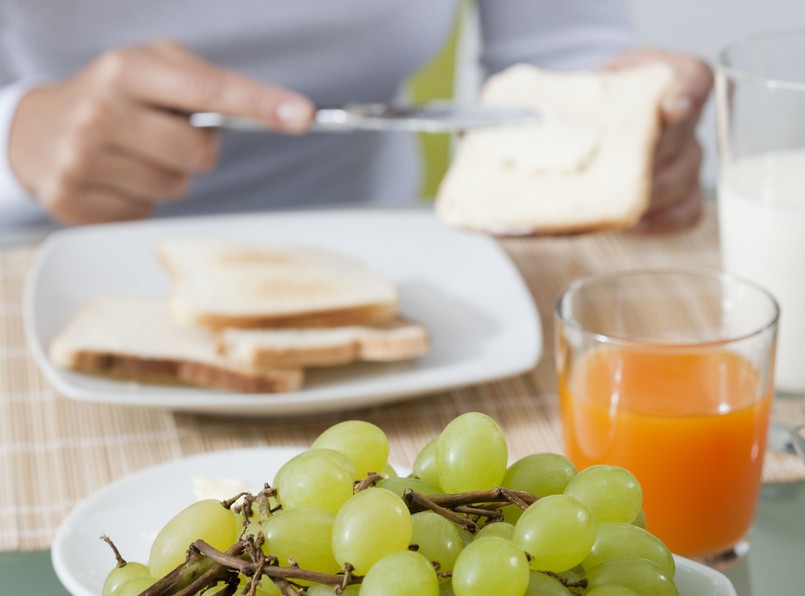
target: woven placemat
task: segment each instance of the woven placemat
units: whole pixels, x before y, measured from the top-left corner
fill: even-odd
[[[362,418],[382,426],[389,436],[393,461],[409,466],[419,449],[452,418],[465,411],[482,410],[495,418],[505,431],[513,458],[537,451],[562,451],[552,352],[552,306],[565,284],[580,276],[601,271],[648,266],[679,265],[718,266],[715,217],[711,207],[703,222],[691,231],[663,237],[648,237],[619,233],[536,239],[508,239],[502,243],[521,271],[538,305],[544,331],[544,355],[535,371],[512,379],[433,395],[388,406],[302,418],[234,419],[70,401],[55,394],[43,379],[25,348],[21,311],[23,285],[35,249],[29,248],[0,249],[0,550],[29,550],[49,547],[55,529],[75,503],[113,480],[154,464],[205,451],[267,445],[308,445],[322,429],[342,419]],[[764,480],[770,482],[805,480],[805,463],[796,456],[769,452],[765,463]],[[805,419],[802,402],[777,400],[777,411],[788,421]]]

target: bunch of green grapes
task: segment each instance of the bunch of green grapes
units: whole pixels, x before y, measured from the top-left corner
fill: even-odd
[[[595,466],[579,472],[563,455],[546,453],[529,455],[507,467],[508,453],[506,441],[496,422],[482,413],[468,413],[456,418],[418,454],[410,477],[399,479],[388,464],[389,442],[380,427],[359,420],[340,423],[323,432],[308,450],[284,463],[273,480],[277,504],[269,515],[248,522],[248,532],[262,537],[262,551],[284,565],[333,576],[348,572],[346,594],[394,596],[580,595],[591,596],[650,594],[655,596],[676,595],[674,558],[662,542],[644,529],[641,488],[632,473],[614,466]],[[243,517],[214,500],[203,500],[182,511],[163,528],[153,543],[148,564],[130,563],[111,570],[102,596],[138,594],[185,561],[188,545],[199,538],[222,552],[237,542],[243,531]],[[410,491],[429,496],[481,491],[498,487],[539,497],[516,503],[473,503],[471,511],[456,497],[433,497],[443,504],[455,503],[452,513],[411,507]],[[303,579],[291,579],[297,593],[322,596],[337,593],[332,586]],[[263,576],[255,594],[270,596],[282,593],[270,578]],[[383,477],[374,483],[358,482],[375,471]],[[198,593],[210,596],[223,590],[223,583]],[[478,515],[477,509],[486,509],[491,515]]]

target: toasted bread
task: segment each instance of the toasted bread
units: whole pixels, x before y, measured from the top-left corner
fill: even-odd
[[[50,345],[50,357],[55,365],[80,372],[148,383],[178,383],[240,392],[265,393],[293,391],[302,386],[303,372],[297,368],[256,369],[237,363],[218,354],[215,335],[207,329],[175,323],[166,301],[141,298],[101,297],[88,304]]]
[[[530,107],[539,113],[538,123],[473,131],[465,135],[438,192],[436,208],[439,214],[449,225],[496,234],[509,235],[576,232],[608,228],[632,227],[648,208],[654,147],[660,128],[659,103],[673,81],[673,72],[666,64],[654,63],[616,71],[557,73],[525,65],[518,65],[490,78],[482,92],[481,103]]]
[[[174,279],[170,302],[175,317],[180,322],[205,326],[214,329],[243,328],[328,327],[372,323],[390,319],[397,314],[397,292],[393,285],[356,259],[319,250],[306,248],[277,248],[201,239],[180,239],[160,243],[157,252]]]
[[[428,350],[428,334],[424,326],[398,317],[392,320],[372,325],[311,329],[227,329],[222,332],[219,339],[219,347],[228,357],[244,365],[256,368],[273,367],[314,367],[347,364],[355,361],[390,362],[416,358]]]

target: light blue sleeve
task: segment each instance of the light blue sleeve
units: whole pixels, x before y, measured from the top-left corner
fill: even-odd
[[[523,62],[545,67],[563,70],[591,68],[634,45],[634,33],[631,21],[628,0],[477,0],[482,38],[480,61],[489,75],[514,64]]]
[[[35,203],[33,198],[19,182],[10,165],[8,154],[9,139],[11,127],[19,100],[33,85],[22,81],[14,81],[9,71],[2,38],[0,36],[0,227],[16,222],[23,213],[27,215],[40,212],[41,208]],[[0,2],[0,19],[2,19],[2,2]]]

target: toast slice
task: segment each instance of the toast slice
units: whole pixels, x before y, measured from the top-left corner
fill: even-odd
[[[205,326],[213,329],[244,328],[328,327],[372,323],[390,319],[397,314],[397,291],[391,283],[356,259],[310,248],[276,248],[202,239],[178,239],[161,243],[158,247],[158,254],[174,279],[170,302],[175,317],[180,322]]]
[[[351,363],[356,361],[379,362],[390,362],[417,358],[428,350],[428,333],[423,325],[398,317],[391,320],[368,326],[353,326],[325,329],[272,329],[268,330],[248,329],[226,329],[219,336],[219,347],[228,357],[241,364],[255,368],[274,367],[308,367],[331,366]]]
[[[565,73],[553,72],[526,65],[515,66],[490,78],[481,95],[481,103],[533,107],[540,115],[538,123],[473,131],[465,135],[437,194],[436,212],[451,226],[503,235],[524,235],[542,233],[567,233],[609,228],[625,228],[636,224],[649,205],[654,146],[660,129],[659,104],[674,79],[670,66],[655,62],[623,70]]]
[[[50,348],[50,358],[55,365],[80,372],[148,383],[176,383],[241,392],[266,393],[294,391],[302,386],[303,372],[294,368],[256,370],[218,355],[215,334],[207,329],[178,324],[173,320],[168,304],[162,300],[116,297],[101,297],[88,304],[52,342]]]

